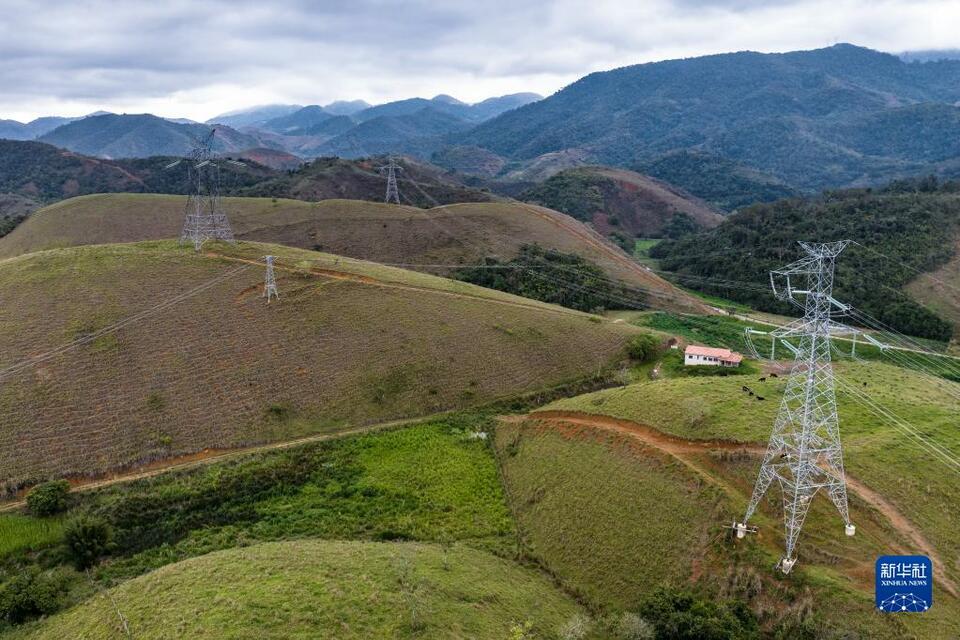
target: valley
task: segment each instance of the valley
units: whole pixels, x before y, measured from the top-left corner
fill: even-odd
[[[123,111],[0,120],[0,640],[231,638],[243,639],[738,640],[953,640],[960,636],[960,430],[960,146],[960,64],[955,55],[896,55],[848,44],[777,53],[745,51],[605,65],[620,36],[591,52],[597,63],[554,92],[517,91],[511,78],[565,78],[567,60],[585,56],[574,37],[546,58],[486,55],[441,93],[411,79],[435,64],[451,79],[456,57],[444,30],[480,21],[450,5],[441,22],[408,35],[420,55],[397,55],[403,78],[370,91],[364,64],[333,71],[335,51],[312,48],[342,30],[359,52],[363,39],[393,39],[392,28],[345,29],[338,8],[324,15],[322,37],[306,28],[268,93],[255,73],[196,119]],[[924,555],[932,566],[933,598],[887,613],[877,590],[878,557]],[[238,5],[223,19],[251,37],[274,18]],[[306,84],[285,74],[303,60],[321,60]],[[158,99],[136,105],[189,104],[157,88]],[[754,15],[751,3],[702,13]],[[272,39],[260,51],[268,69]]]

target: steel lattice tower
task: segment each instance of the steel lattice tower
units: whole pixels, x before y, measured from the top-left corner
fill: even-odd
[[[268,255],[264,257],[266,264],[266,269],[263,298],[264,296],[267,300],[268,305],[271,299],[272,298],[280,299],[276,283],[274,269],[274,256]]]
[[[213,154],[211,147],[216,130],[214,129],[192,150],[188,165],[188,178],[192,187],[185,208],[185,219],[181,237],[181,244],[190,241],[197,252],[207,240],[222,240],[234,243],[234,237],[227,216],[222,207],[220,192],[220,164]],[[167,166],[175,166],[179,161]]]
[[[394,158],[390,156],[388,164],[379,168],[381,173],[386,172],[387,179],[387,183],[385,199],[384,203],[389,203],[400,204],[399,191],[398,192],[396,173],[398,171],[403,171],[402,167],[396,164]]]
[[[831,318],[850,309],[832,297],[835,261],[849,241],[822,244],[800,243],[807,256],[781,269],[771,272],[771,285],[776,296],[804,308],[804,317],[770,334],[776,343],[778,339],[794,353],[795,359],[752,496],[742,523],[736,525],[737,535],[742,538],[747,530],[747,523],[773,481],[778,481],[783,494],[786,552],[778,567],[788,574],[797,560],[795,554],[798,537],[813,498],[821,490],[826,491],[844,519],[846,535],[854,535],[855,527],[850,523],[831,356],[831,336],[858,332],[854,329],[835,323]],[[796,289],[794,280],[805,280],[806,288]],[[776,287],[778,279],[782,282],[781,290]]]

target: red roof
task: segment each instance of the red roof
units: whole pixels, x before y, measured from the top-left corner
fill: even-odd
[[[695,345],[686,346],[685,355],[693,355],[717,358],[722,361],[740,363],[744,357],[741,354],[727,349]]]

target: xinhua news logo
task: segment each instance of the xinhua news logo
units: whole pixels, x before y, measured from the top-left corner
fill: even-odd
[[[881,611],[890,613],[925,612],[933,605],[933,568],[931,560],[925,556],[882,556],[875,561],[876,581],[875,599],[877,608]]]

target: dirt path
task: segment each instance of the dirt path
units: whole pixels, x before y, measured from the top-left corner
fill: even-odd
[[[116,472],[104,477],[94,478],[76,478],[70,480],[73,491],[89,491],[109,486],[152,477],[171,472],[224,461],[237,457],[257,453],[288,448],[308,443],[337,439],[410,425],[446,415],[442,413],[431,416],[412,418],[348,429],[334,433],[313,435],[293,440],[229,449],[205,449],[199,452],[162,460],[137,467],[133,470]],[[0,503],[0,513],[16,510],[25,506],[25,500],[19,499]]]
[[[744,444],[727,441],[689,440],[672,436],[638,423],[602,415],[565,411],[541,411],[522,416],[509,416],[510,421],[519,421],[527,418],[544,421],[552,421],[585,426],[621,433],[631,436],[670,455],[732,495],[742,497],[739,491],[701,466],[690,460],[686,455],[720,449],[725,450],[745,451],[759,455],[765,453],[765,447],[752,444]],[[882,496],[859,481],[846,475],[848,489],[887,518],[899,534],[912,543],[914,547],[930,558],[936,566],[947,567],[933,546],[918,528],[893,505]],[[957,585],[941,571],[939,581],[943,589],[955,597],[960,597]]]

